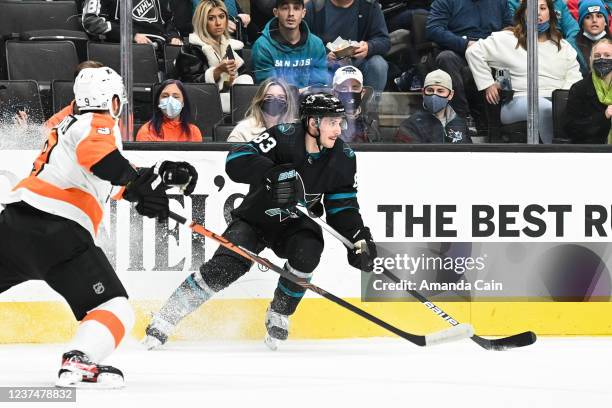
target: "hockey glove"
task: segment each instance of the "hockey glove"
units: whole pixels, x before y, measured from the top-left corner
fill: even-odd
[[[166,187],[163,183],[159,175],[155,173],[154,168],[142,168],[138,170],[138,176],[127,184],[122,197],[128,201],[137,203],[135,208],[138,213],[149,218],[157,218],[161,221],[167,218],[169,213],[169,202],[166,193]]]
[[[195,168],[191,164],[184,162],[163,161],[159,166],[158,173],[159,173],[164,184],[169,187],[179,187],[185,196],[188,196],[192,194],[196,186],[198,179],[198,174]]]
[[[272,201],[278,208],[285,209],[289,209],[295,207],[297,204],[297,183],[298,183],[296,170],[290,165],[279,165],[267,171],[264,177],[264,185],[269,194]]]
[[[362,227],[352,238],[355,247],[348,250],[347,255],[348,263],[352,266],[365,272],[372,272],[374,265],[374,261],[377,256],[377,250],[369,229],[368,227]]]

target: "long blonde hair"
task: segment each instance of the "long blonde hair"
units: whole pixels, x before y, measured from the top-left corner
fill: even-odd
[[[293,93],[287,82],[279,78],[268,78],[261,83],[245,115],[245,118],[253,117],[258,125],[256,126],[268,127],[265,123],[263,112],[261,108],[266,94],[271,87],[276,85],[281,87],[286,95],[287,103],[287,111],[278,118],[278,124],[283,123],[291,123],[296,121],[297,111],[295,98]]]
[[[229,33],[228,29],[229,21],[229,15],[224,2],[220,0],[203,0],[196,8],[192,19],[192,23],[195,33],[202,41],[212,45],[216,45],[220,44],[207,32],[207,26],[208,16],[211,10],[215,8],[220,8],[226,14],[226,27],[223,36],[227,39],[229,39]]]

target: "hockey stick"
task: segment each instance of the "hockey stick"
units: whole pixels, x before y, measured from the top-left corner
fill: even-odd
[[[504,350],[532,345],[537,339],[535,332],[527,331],[521,333],[496,339],[486,339],[475,334],[471,335],[472,340],[482,347],[488,350]],[[406,289],[407,292],[418,300],[434,313],[453,326],[461,324],[447,313],[430,301],[425,296],[414,290]],[[340,241],[349,249],[354,249],[355,245],[349,240],[334,229],[318,217],[311,216],[308,212],[298,208],[299,211],[313,220],[325,230]],[[382,274],[396,283],[401,283],[400,279],[383,267]]]
[[[451,328],[425,335],[418,335],[406,332],[378,318],[313,284],[305,280],[302,280],[289,273],[284,269],[275,265],[267,259],[259,256],[248,250],[232,243],[222,236],[218,235],[193,221],[189,221],[185,218],[171,211],[168,216],[179,223],[187,226],[193,231],[208,238],[212,239],[232,251],[242,256],[251,261],[266,267],[276,272],[287,279],[297,284],[306,290],[310,290],[385,329],[419,346],[429,346],[461,339],[469,337],[473,335],[473,328],[468,324],[458,324]]]

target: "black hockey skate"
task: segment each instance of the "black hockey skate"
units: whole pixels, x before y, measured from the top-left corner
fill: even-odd
[[[265,324],[267,332],[264,342],[271,350],[277,350],[279,342],[288,339],[289,321],[289,317],[274,311],[269,307],[266,313]]]
[[[77,350],[73,350],[63,354],[62,359],[62,365],[59,371],[56,386],[61,387],[94,388],[120,388],[125,385],[123,374],[120,370],[114,367],[101,365],[93,363],[89,359],[83,352]]]

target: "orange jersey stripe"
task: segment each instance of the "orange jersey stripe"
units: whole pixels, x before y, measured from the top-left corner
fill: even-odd
[[[78,208],[86,214],[91,220],[96,236],[103,216],[103,210],[96,199],[91,194],[76,188],[62,189],[35,176],[29,176],[16,185],[13,191],[22,188],[27,189],[36,194],[68,203]]]
[[[115,348],[119,345],[125,334],[125,328],[123,324],[119,318],[113,313],[106,310],[98,309],[92,311],[88,313],[82,321],[83,322],[90,320],[94,320],[106,326],[113,336],[115,341]]]
[[[115,136],[113,132],[115,123],[112,118],[99,115],[95,115],[91,122],[91,128],[88,135],[79,143],[76,149],[76,155],[78,163],[90,172],[92,167],[102,159],[113,151],[117,149]]]

